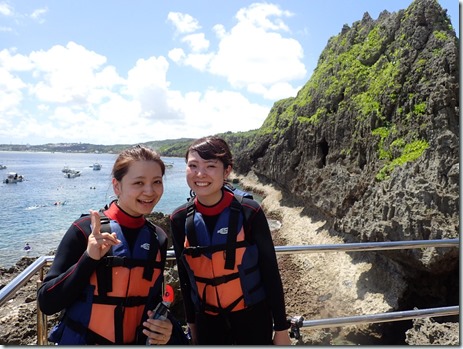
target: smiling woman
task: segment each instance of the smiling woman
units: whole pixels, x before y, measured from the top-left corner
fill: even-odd
[[[198,139],[189,146],[186,156],[187,165],[186,174],[187,183],[195,194],[188,202],[178,207],[171,215],[171,227],[178,270],[188,324],[194,344],[237,345],[265,344],[290,345],[286,316],[283,289],[273,243],[267,219],[258,202],[246,193],[231,189],[226,183],[232,170],[233,160],[229,146],[222,138],[212,136]]]
[[[37,297],[40,308],[45,314],[50,315],[65,310],[65,317],[50,332],[49,339],[56,344],[144,344],[147,340],[152,344],[165,344],[171,340],[172,326],[171,319],[151,319],[152,311],[162,299],[163,285],[167,246],[167,236],[161,227],[152,223],[145,218],[153,209],[163,194],[163,177],[165,173],[165,166],[158,153],[146,147],[136,146],[121,152],[115,161],[112,172],[112,186],[117,198],[102,210],[98,211],[90,210],[90,214],[85,215],[73,222],[58,247],[53,263],[38,292]]]

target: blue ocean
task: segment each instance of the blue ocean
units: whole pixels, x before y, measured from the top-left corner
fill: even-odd
[[[11,267],[24,255],[35,256],[46,255],[57,247],[63,235],[73,221],[91,209],[100,209],[115,198],[111,183],[111,169],[117,154],[88,154],[74,153],[0,152],[0,165],[4,165],[8,168],[0,170],[0,267]],[[183,158],[163,158],[164,162],[173,164],[166,172],[164,179],[164,195],[153,211],[169,214],[189,197],[189,190],[185,178],[185,162]],[[24,177],[22,182],[11,184],[2,183],[9,172],[15,172]],[[62,170],[66,166],[81,172],[80,176],[73,178],[66,178]],[[27,253],[22,249],[27,242],[33,248]],[[94,170],[92,165],[99,162],[102,166],[101,170]]]

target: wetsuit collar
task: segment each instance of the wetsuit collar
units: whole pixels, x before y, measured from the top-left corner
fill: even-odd
[[[214,216],[220,214],[226,207],[230,206],[234,196],[231,192],[224,190],[222,190],[223,196],[222,194],[222,199],[216,204],[212,206],[207,206],[203,205],[199,202],[197,198],[195,198],[195,204],[197,211],[203,214],[204,215],[210,216]]]
[[[137,228],[142,227],[145,223],[145,219],[144,215],[136,217],[130,215],[124,211],[117,205],[115,200],[105,212],[104,210],[104,214],[111,219],[117,221],[121,225],[130,228]]]

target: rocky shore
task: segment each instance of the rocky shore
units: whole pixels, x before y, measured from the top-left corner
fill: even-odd
[[[395,275],[390,275],[391,280],[385,280],[371,272],[373,263],[378,261],[374,256],[367,254],[361,255],[339,252],[278,255],[284,285],[288,316],[302,316],[306,320],[388,312],[397,308],[397,295],[400,291],[401,281],[394,279]],[[437,318],[408,321],[400,326],[391,323],[320,329],[301,328],[301,338],[292,340],[294,345],[386,345],[390,344],[417,345],[459,345],[459,322],[439,322]],[[271,223],[275,245],[335,244],[343,242],[339,238],[331,236],[325,228],[325,223],[321,218],[306,215],[304,208],[282,203],[282,194],[272,186],[260,184],[252,175],[238,178],[241,186],[246,189],[261,193],[264,198],[262,205]],[[0,308],[0,345],[36,345],[37,316],[36,301],[37,278],[35,277],[19,290],[15,296]],[[23,258],[14,266],[8,269],[0,269],[0,290],[32,262],[34,258]],[[157,222],[162,221],[167,230],[165,215],[159,214],[155,218]],[[48,317],[49,329],[56,320],[56,316]],[[175,269],[168,271],[168,279],[175,278]],[[178,315],[181,319],[181,303],[178,303]]]

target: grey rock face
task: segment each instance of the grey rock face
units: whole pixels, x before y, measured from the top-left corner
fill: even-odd
[[[286,192],[288,199],[302,203],[309,208],[323,213],[332,223],[333,232],[343,235],[348,242],[443,239],[459,237],[459,67],[458,40],[445,12],[435,0],[416,0],[406,9],[395,13],[383,12],[376,21],[366,13],[362,20],[344,27],[339,35],[330,39],[311,78],[295,97],[276,103],[256,138],[254,147],[237,156],[238,171],[244,174],[252,169],[262,181],[273,182]],[[405,267],[410,266],[432,273],[447,272],[454,269],[458,259],[458,251],[450,248],[431,251],[414,250],[390,255]]]

